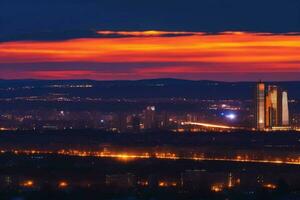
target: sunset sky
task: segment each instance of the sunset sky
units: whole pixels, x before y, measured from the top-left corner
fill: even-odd
[[[268,80],[300,80],[300,3],[296,1],[268,1],[270,4],[260,4],[255,1],[245,1],[245,5],[233,0],[229,2],[221,0],[205,0],[200,3],[195,0],[187,1],[168,1],[161,3],[155,0],[149,5],[140,1],[128,0],[127,4],[118,0],[106,1],[86,0],[67,0],[63,2],[55,0],[51,2],[30,0],[25,2],[20,0],[4,0],[0,5],[0,79],[95,79],[100,80],[164,78],[177,78],[199,80],[247,81]],[[199,10],[195,10],[194,6],[198,6]]]

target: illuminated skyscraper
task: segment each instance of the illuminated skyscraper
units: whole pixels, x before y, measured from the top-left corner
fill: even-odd
[[[277,86],[271,85],[272,86],[268,86],[268,91],[266,97],[266,127],[268,127],[281,126],[282,122],[282,94],[281,90]]]
[[[285,91],[283,91],[282,94],[282,126],[289,126],[289,114],[288,99],[288,93]]]
[[[271,128],[285,126],[289,126],[289,120],[288,99],[287,91],[283,91],[278,87],[274,85],[269,85],[266,92],[266,87],[264,83],[258,83],[256,89],[256,127],[258,130],[262,130],[266,128]]]
[[[265,121],[265,84],[260,82],[260,83],[257,84],[256,89],[256,124],[256,128],[259,130],[263,130],[265,127],[266,126]]]

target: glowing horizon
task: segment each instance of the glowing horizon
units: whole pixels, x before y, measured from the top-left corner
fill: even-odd
[[[81,38],[59,41],[17,41],[0,43],[0,78],[12,79],[17,78],[62,79],[94,79],[103,80],[122,79],[169,78],[202,79],[207,76],[213,79],[222,79],[222,73],[226,79],[240,80],[232,74],[241,74],[244,80],[260,79],[259,74],[268,74],[269,79],[282,80],[300,80],[296,75],[300,75],[300,35],[296,33],[277,34],[265,33],[237,32],[224,32],[216,34],[209,34],[201,32],[186,32],[158,31],[152,30],[150,31],[96,31],[102,37],[96,38]],[[287,74],[282,78],[280,74]]]

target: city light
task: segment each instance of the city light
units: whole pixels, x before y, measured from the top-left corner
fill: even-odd
[[[217,192],[222,192],[224,187],[223,184],[215,184],[211,186],[211,191],[215,192],[219,193]]]
[[[64,188],[68,187],[68,183],[65,181],[61,181],[60,183],[59,181],[58,187],[60,188]]]
[[[147,159],[177,160],[183,160],[206,161],[226,161],[230,162],[253,163],[266,163],[279,165],[283,164],[288,165],[300,165],[300,158],[296,156],[292,157],[293,156],[275,157],[259,157],[255,154],[231,156],[227,155],[211,156],[200,153],[197,155],[186,153],[188,154],[180,154],[173,152],[162,152],[164,151],[156,152],[134,151],[127,153],[120,151],[111,152],[105,151],[90,151],[68,150],[51,151],[31,150],[12,150],[14,151],[6,150],[1,150],[0,153],[2,154],[9,153],[13,153],[16,155],[39,155],[48,154],[70,156],[87,157],[110,158],[116,159],[120,161],[128,161],[140,159],[142,160]]]
[[[23,187],[31,187],[35,184],[34,183],[32,180],[28,180],[24,182],[21,184]]]
[[[237,114],[231,113],[229,114],[228,115],[227,113],[226,118],[231,120],[235,120],[237,116],[235,115]]]
[[[207,123],[193,122],[182,122],[182,125],[189,125],[202,126],[212,128],[228,129],[235,129],[235,127],[233,127],[222,125],[211,124]]]
[[[169,182],[171,181],[159,181],[158,186],[161,187],[176,187],[177,185],[177,183],[173,181]]]
[[[267,189],[272,189],[273,190],[277,188],[278,187],[274,184],[268,183],[269,184],[264,184],[263,187]]]

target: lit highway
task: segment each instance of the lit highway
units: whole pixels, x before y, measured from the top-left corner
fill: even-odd
[[[206,123],[196,122],[182,122],[182,125],[188,125],[201,126],[209,128],[213,128],[226,129],[236,129],[238,128],[224,125],[219,125]]]
[[[171,152],[131,152],[109,151],[90,151],[68,150],[51,151],[37,150],[1,150],[1,154],[10,153],[17,155],[58,155],[69,156],[88,157],[109,158],[116,159],[122,161],[128,161],[140,159],[151,159],[174,160],[182,160],[205,161],[224,161],[229,162],[252,163],[260,163],[277,164],[296,165],[300,165],[300,157],[282,157],[263,159],[255,158],[251,158],[251,156],[246,155],[240,156],[242,155],[232,156],[208,156],[201,154],[188,155],[184,156]]]

